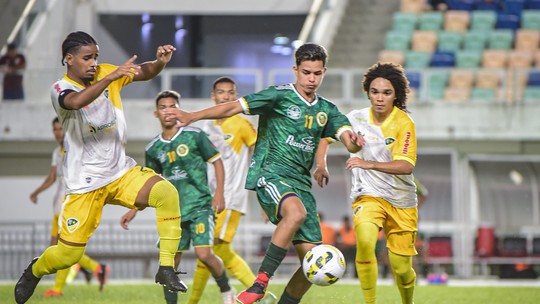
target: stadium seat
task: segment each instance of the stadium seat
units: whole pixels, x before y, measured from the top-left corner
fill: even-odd
[[[540,0],[528,0],[526,3],[525,8],[528,10],[540,10]]]
[[[398,64],[403,65],[405,61],[405,56],[403,52],[398,50],[383,50],[379,52],[378,60],[381,62],[390,62]]]
[[[426,1],[424,0],[401,0],[400,3],[400,11],[403,12],[419,13],[424,11],[426,5]]]
[[[449,5],[450,9],[455,10],[472,11],[475,7],[475,0],[446,0],[447,4]]]
[[[519,50],[523,50],[534,51],[538,50],[540,42],[540,31],[536,30],[526,29],[519,29],[516,31],[515,44],[515,49]]]
[[[407,71],[406,74],[406,76],[409,81],[409,87],[417,90],[420,89],[421,85],[421,81],[422,75],[420,72],[416,71]]]
[[[454,67],[455,65],[455,56],[454,52],[437,51],[432,54],[430,67]]]
[[[471,12],[471,30],[474,31],[487,31],[492,30],[495,26],[497,16],[495,12],[493,11],[477,11],[479,10]]]
[[[479,0],[475,2],[474,6],[474,10],[477,11],[483,10],[484,11],[496,11],[499,9],[499,5],[498,1],[483,1]]]
[[[445,102],[458,103],[468,102],[470,100],[471,88],[465,88],[447,87],[444,91],[444,97],[443,97]]]
[[[431,54],[430,52],[426,52],[408,51],[405,55],[405,67],[408,68],[428,68],[431,60]]]
[[[540,30],[540,10],[526,10],[522,12],[521,28],[524,29]]]
[[[438,31],[442,29],[443,19],[443,13],[439,11],[431,11],[429,12],[425,12],[419,15],[419,28],[420,30],[431,31]]]
[[[462,51],[457,51],[455,54],[456,58],[455,65],[458,68],[476,68],[480,67],[483,52],[482,51],[472,50],[460,50]]]
[[[497,89],[501,87],[501,81],[502,77],[501,74],[503,70],[498,71],[491,69],[480,69],[476,71],[475,82],[475,86],[478,88],[486,88]]]
[[[535,64],[535,68],[540,68],[540,51],[535,51],[533,55]]]
[[[452,257],[453,255],[452,245],[452,241],[451,237],[447,236],[433,236],[435,237],[430,237],[427,243],[427,257]]]
[[[530,68],[532,67],[533,57],[531,52],[529,51],[517,50],[513,50],[509,52],[508,68]]]
[[[444,70],[431,70],[427,72],[427,80],[428,90],[427,95],[429,99],[436,100],[441,100],[444,96],[444,90],[448,83],[449,73]]]
[[[411,33],[407,34],[408,33],[394,31],[390,31],[386,33],[385,45],[385,49],[388,50],[396,50],[405,51],[409,49],[411,38]]]
[[[441,51],[455,51],[460,50],[462,45],[463,39],[463,34],[455,32],[449,32],[443,31],[438,33],[438,50]]]
[[[496,89],[492,88],[483,88],[475,87],[472,89],[471,96],[471,100],[476,101],[489,102],[493,102],[497,101],[497,93]]]
[[[515,30],[519,28],[520,26],[520,16],[515,14],[502,12],[497,13],[497,19],[495,27],[498,29],[506,29]]]
[[[501,257],[524,257],[528,255],[527,248],[527,241],[525,237],[511,236],[507,236],[502,238],[500,245],[499,252]]]
[[[526,87],[524,90],[523,97],[523,101],[526,103],[539,103],[540,101],[540,87]]]
[[[488,49],[494,49],[509,50],[513,48],[513,42],[514,34],[512,30],[504,29],[497,29],[489,33],[488,42]]]
[[[500,2],[501,7],[501,11],[508,13],[519,15],[521,14],[525,7],[525,0],[505,0]]]
[[[402,32],[408,32],[410,33],[416,30],[418,18],[416,13],[400,12],[395,12],[393,16],[393,20],[392,29],[393,31]]]
[[[437,36],[437,32],[433,31],[424,31],[418,30],[413,32],[411,44],[411,50],[419,52],[433,52],[436,50],[438,37]]]
[[[527,86],[535,86],[540,87],[540,71],[529,71],[527,79]]]
[[[531,255],[535,257],[536,257],[540,256],[540,237],[534,237],[532,241],[532,250]]]
[[[478,31],[469,31],[464,34],[464,49],[467,50],[471,50],[482,51],[486,48],[486,44],[488,39],[488,32]]]
[[[452,32],[460,32],[462,33],[468,31],[470,20],[470,15],[468,11],[451,10],[446,12],[445,16],[444,25],[444,30]]]
[[[506,68],[507,66],[508,55],[508,51],[505,50],[501,50],[485,49],[482,55],[482,67],[487,68]]]
[[[450,71],[449,80],[449,87],[456,88],[468,89],[472,88],[474,81],[475,77],[474,70],[468,69],[454,69]]]

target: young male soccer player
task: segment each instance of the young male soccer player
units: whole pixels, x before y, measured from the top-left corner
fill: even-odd
[[[53,200],[53,206],[54,214],[51,226],[51,234],[50,245],[56,245],[58,241],[59,228],[58,221],[60,214],[62,203],[64,199],[65,185],[63,178],[64,132],[57,116],[52,121],[54,136],[59,145],[53,152],[51,167],[48,175],[41,185],[31,193],[30,198],[33,203],[37,204],[39,194],[50,187],[56,182],[57,185]],[[99,281],[99,290],[102,291],[108,275],[109,270],[109,266],[97,262],[85,254],[78,263],[71,268],[68,268],[57,271],[54,286],[43,294],[46,297],[55,297],[62,296],[63,288],[67,280],[68,275],[73,267],[79,267],[76,269],[85,269],[88,283],[93,272]]]
[[[136,162],[125,154],[125,146],[127,129],[120,96],[122,88],[132,82],[153,79],[170,60],[175,48],[169,44],[157,47],[155,60],[135,65],[135,55],[120,66],[97,63],[99,49],[95,39],[85,32],[71,32],[62,43],[62,64],[67,64],[67,73],[51,87],[51,97],[53,106],[59,117],[65,132],[64,178],[66,182],[66,197],[61,215],[61,227],[58,244],[47,248],[41,256],[32,260],[15,286],[15,298],[17,303],[25,303],[32,295],[38,283],[43,276],[71,266],[79,261],[84,253],[87,242],[100,222],[102,210],[105,204],[115,204],[134,209],[143,209],[149,206],[155,208],[158,232],[161,241],[159,268],[155,278],[156,282],[167,286],[169,290],[186,292],[187,288],[174,271],[174,256],[180,240],[180,211],[177,192],[173,185],[148,168],[137,166]]]
[[[172,116],[171,109],[178,107],[180,96],[176,91],[163,91],[157,95],[155,116],[160,120],[162,132],[149,143],[146,148],[146,166],[153,169],[173,184],[178,191],[181,204],[182,222],[182,237],[175,258],[175,268],[179,268],[182,252],[189,250],[191,241],[195,249],[195,254],[210,271],[220,289],[224,304],[233,304],[235,300],[235,291],[231,287],[222,260],[211,251],[214,243],[214,214],[224,211],[224,181],[225,175],[221,155],[212,144],[205,133],[200,129],[191,127],[177,128],[175,121],[165,119]],[[207,172],[207,163],[213,163],[216,182],[216,190],[213,197],[208,185]],[[137,211],[131,210],[121,218],[121,224],[125,230]],[[167,303],[177,303],[178,299],[177,293],[171,293],[166,288],[164,292]]]
[[[358,137],[353,133],[348,119],[338,110],[336,106],[316,93],[326,71],[327,54],[325,49],[318,45],[309,43],[301,46],[295,53],[295,64],[293,71],[296,77],[296,83],[269,87],[262,91],[247,95],[234,102],[220,104],[197,112],[189,113],[176,109],[176,116],[169,119],[178,121],[181,127],[202,119],[216,119],[229,117],[242,112],[253,115],[259,115],[258,138],[247,178],[246,187],[257,192],[259,202],[269,219],[276,227],[254,284],[249,288],[238,295],[237,301],[244,304],[256,302],[263,298],[270,279],[286,255],[291,240],[301,261],[306,252],[321,242],[321,234],[315,199],[311,192],[311,169],[317,147],[321,138],[330,137],[341,140],[350,152],[359,151]],[[311,285],[299,267],[290,280],[281,296],[280,303],[298,303]]]
[[[206,121],[203,127],[209,138],[221,153],[225,171],[225,211],[216,214],[216,226],[214,236],[214,252],[222,259],[225,266],[244,286],[249,287],[256,278],[249,266],[233,249],[231,245],[239,224],[241,216],[247,212],[248,198],[248,192],[244,187],[245,179],[247,175],[249,160],[257,138],[255,128],[249,120],[239,115],[235,115],[229,118]],[[233,101],[237,99],[237,90],[235,81],[229,77],[220,77],[214,81],[211,96],[212,100],[217,104]],[[204,264],[199,259],[194,274],[192,292],[189,300],[190,304],[199,303],[210,273]],[[278,299],[269,291],[261,303],[275,303]],[[209,174],[210,186],[215,185],[215,179],[213,174]]]

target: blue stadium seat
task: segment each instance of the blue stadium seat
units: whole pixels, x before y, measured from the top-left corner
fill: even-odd
[[[406,71],[406,76],[409,81],[409,87],[412,88],[419,90],[421,86],[421,73],[417,71],[408,71],[407,73]]]
[[[447,3],[450,9],[453,10],[465,10],[470,11],[474,9],[475,5],[475,0],[447,0]]]
[[[489,1],[477,0],[474,5],[474,10],[494,11],[495,11],[499,10],[500,6],[500,5],[499,1],[495,0],[493,1]]]
[[[442,51],[437,51],[432,54],[431,63],[430,65],[433,67],[454,67],[455,65],[455,56],[454,52]]]
[[[526,9],[536,10],[540,10],[540,0],[527,0],[525,6]]]
[[[528,74],[527,82],[527,86],[536,86],[540,87],[540,71],[530,71]]]
[[[506,0],[501,2],[501,11],[507,13],[513,14],[520,15],[523,10],[525,7],[525,0]]]
[[[497,21],[495,25],[496,28],[501,29],[510,29],[515,30],[519,28],[520,26],[520,15],[518,15],[510,13],[501,12],[497,14]]]

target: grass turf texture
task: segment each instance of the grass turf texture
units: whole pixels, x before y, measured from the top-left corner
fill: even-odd
[[[444,304],[467,304],[476,303],[505,304],[509,303],[530,304],[540,303],[540,289],[536,287],[461,287],[438,285],[428,285],[426,286],[417,286],[415,297],[415,303]],[[160,286],[150,284],[108,285],[101,294],[98,290],[97,285],[68,285],[64,290],[64,296],[59,298],[46,298],[41,295],[52,285],[42,284],[37,287],[33,297],[26,303],[66,303],[89,304],[102,303],[113,304],[164,303],[163,291]],[[335,304],[364,303],[359,284],[338,284],[327,287],[313,286],[303,299],[302,303],[330,303]],[[401,304],[396,286],[378,286],[378,303]],[[210,283],[205,290],[201,304],[221,303],[221,298],[217,286]],[[13,293],[14,285],[0,285],[0,303],[15,303]],[[271,284],[270,290],[279,296],[284,288],[284,284]],[[179,303],[187,303],[189,297],[189,293],[179,295]],[[241,285],[235,285],[238,292],[244,289]]]

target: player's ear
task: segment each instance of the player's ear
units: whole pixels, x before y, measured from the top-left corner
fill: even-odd
[[[157,110],[152,113],[154,113],[154,117],[158,118],[158,111]]]

